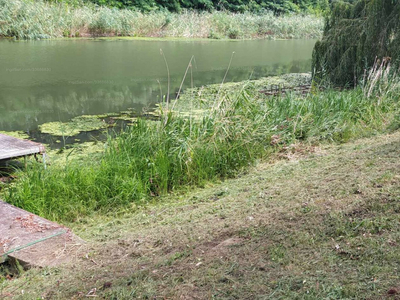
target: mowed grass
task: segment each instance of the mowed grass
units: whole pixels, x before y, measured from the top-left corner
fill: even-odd
[[[396,299],[400,292],[399,273],[400,247],[400,131],[387,135],[382,135],[345,144],[317,147],[304,143],[297,143],[273,156],[274,162],[260,164],[238,178],[229,180],[181,195],[169,195],[157,204],[131,212],[82,219],[79,223],[69,224],[76,233],[88,241],[87,246],[73,254],[78,258],[70,265],[57,268],[32,269],[9,280],[4,279],[0,286],[0,295],[7,298],[20,299],[77,299],[93,293],[100,299],[156,299]]]

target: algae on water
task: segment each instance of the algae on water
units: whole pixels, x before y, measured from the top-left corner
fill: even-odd
[[[100,158],[103,153],[106,146],[106,142],[99,142],[87,142],[71,145],[73,146],[69,148],[57,149],[49,149],[47,152],[47,160],[51,163],[52,167],[65,167],[68,161],[73,162],[85,164],[89,164],[91,162],[95,162],[99,160],[93,158]]]
[[[248,84],[247,87],[251,87],[252,90],[259,91],[278,86],[281,87],[293,87],[301,85],[306,85],[311,83],[311,73],[290,73],[279,76],[271,76],[245,82],[230,82],[222,84],[213,84],[205,86],[186,89],[184,93],[181,94],[174,109],[174,111],[182,116],[200,116],[213,106],[214,102],[219,98],[225,95],[234,95],[234,93],[243,89],[244,84]],[[165,110],[165,105],[163,102],[160,106]]]
[[[0,134],[4,134],[10,136],[22,139],[28,139],[29,137],[29,135],[22,131],[0,131]]]
[[[45,123],[39,126],[40,132],[50,134],[56,136],[73,136],[77,135],[81,132],[88,131],[97,130],[109,127],[110,125],[103,121],[98,116],[90,115],[84,115],[73,118],[70,122],[53,122]]]

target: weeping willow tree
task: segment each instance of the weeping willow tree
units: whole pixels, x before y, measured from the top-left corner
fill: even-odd
[[[400,1],[396,0],[359,0],[352,3],[346,2],[338,2],[334,3],[330,14],[327,18],[322,40],[316,43],[313,53],[313,75],[316,80],[326,80],[335,85],[345,86],[358,84],[363,77],[366,71],[373,66],[376,61],[384,58],[390,57],[392,63],[398,63],[400,59]]]

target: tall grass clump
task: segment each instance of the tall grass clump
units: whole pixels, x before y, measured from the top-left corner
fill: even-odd
[[[57,3],[38,0],[33,1],[23,0],[0,0],[0,36],[13,37],[20,39],[35,39],[65,37],[100,36],[170,37],[203,38],[231,38],[235,39],[252,38],[316,38],[322,35],[323,19],[315,16],[294,14],[290,15],[274,16],[272,12],[263,14],[219,12],[207,12],[185,11],[181,13],[173,13],[166,11],[154,11],[146,13],[127,9],[121,9],[95,6],[89,3],[83,7],[71,6],[63,2]]]
[[[46,170],[35,164],[28,168],[15,185],[4,194],[7,201],[30,211],[54,220],[72,220],[80,215],[85,215],[96,210],[105,212],[111,209],[148,200],[148,196],[157,196],[184,185],[200,185],[209,180],[234,176],[238,170],[249,165],[256,158],[255,151],[256,147],[250,144],[252,123],[242,124],[241,131],[237,132],[228,127],[231,121],[219,119],[214,114],[195,122],[190,119],[175,117],[168,115],[165,123],[146,120],[139,120],[136,125],[123,132],[115,139],[109,139],[106,150],[98,162],[91,162],[89,156],[84,165],[73,160],[67,163],[63,169],[50,167]]]
[[[318,92],[302,97],[292,94],[272,98],[259,93],[259,88],[252,81],[232,88],[207,87],[215,93],[201,93],[197,90],[188,91],[179,99],[174,112],[162,109],[161,121],[140,120],[134,125],[122,132],[115,138],[108,139],[104,153],[96,159],[89,157],[80,161],[71,159],[63,166],[49,166],[45,171],[40,164],[32,163],[27,170],[17,173],[18,179],[2,191],[2,197],[8,202],[53,220],[71,221],[95,211],[106,212],[144,203],[155,197],[185,186],[202,186],[205,182],[234,176],[257,160],[265,158],[272,152],[297,142],[317,143],[324,141],[340,142],[400,127],[400,106],[398,98],[399,86],[394,85],[382,94],[376,84],[373,91],[367,95],[363,88],[340,92],[333,90]],[[196,109],[191,112],[187,107]]]

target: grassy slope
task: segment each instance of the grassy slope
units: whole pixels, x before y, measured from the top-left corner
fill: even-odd
[[[246,175],[181,196],[173,195],[155,206],[118,216],[94,217],[71,225],[76,233],[88,241],[87,249],[80,249],[79,258],[74,265],[56,269],[30,270],[14,280],[3,282],[0,289],[0,295],[24,299],[43,297],[51,299],[79,298],[84,296],[94,287],[98,296],[108,299],[130,299],[137,297],[184,299],[328,299],[381,299],[399,292],[400,230],[400,131],[390,134],[336,146],[313,148],[297,144],[279,155],[287,159],[278,159],[272,164],[261,164]]]
[[[319,93],[313,92],[303,99],[294,94],[271,98],[259,92],[271,79],[229,84],[221,88],[217,85],[189,90],[179,100],[172,114],[168,119],[163,115],[163,123],[142,119],[114,139],[109,139],[103,154],[99,153],[95,160],[91,155],[78,161],[74,159],[77,153],[76,149],[64,151],[64,160],[69,162],[63,165],[51,165],[46,170],[33,162],[26,170],[14,173],[17,179],[0,190],[0,197],[10,203],[46,218],[61,222],[70,222],[100,211],[104,213],[115,212],[146,203],[157,196],[186,187],[200,187],[208,182],[223,178],[231,178],[261,159],[268,157],[272,153],[297,141],[318,144],[323,141],[340,142],[398,129],[400,124],[399,119],[398,85],[395,81],[387,92],[383,83],[375,87],[377,91],[367,98],[361,88],[340,92],[329,90]],[[175,112],[181,111],[182,116]],[[296,76],[292,79],[302,79]]]

